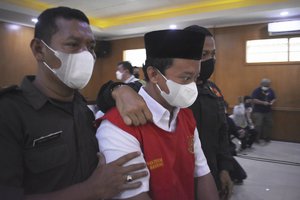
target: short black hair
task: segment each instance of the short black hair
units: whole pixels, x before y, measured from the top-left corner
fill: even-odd
[[[75,9],[67,7],[56,7],[54,8],[50,8],[44,11],[40,14],[38,18],[38,22],[36,23],[35,28],[34,37],[40,39],[41,39],[47,43],[49,43],[51,40],[52,35],[56,33],[58,29],[56,22],[56,19],[62,17],[60,18],[69,19],[77,19],[77,20],[85,22],[89,24],[89,20],[85,14],[82,11]]]
[[[207,28],[200,26],[196,25],[193,25],[189,26],[183,29],[185,30],[197,32],[204,34],[206,36],[214,37],[213,36],[213,35]]]
[[[150,65],[151,66],[157,69],[164,75],[165,75],[165,70],[169,68],[173,63],[174,58],[149,58],[145,60],[145,65],[143,65],[143,74],[144,72],[145,81],[149,81],[149,78],[147,74],[147,69]]]
[[[117,66],[122,65],[123,68],[128,70],[131,75],[133,74],[133,69],[132,64],[128,61],[122,61],[118,63]]]

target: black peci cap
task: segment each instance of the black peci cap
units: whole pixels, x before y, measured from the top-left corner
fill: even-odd
[[[204,44],[205,36],[204,34],[192,31],[184,30],[162,30],[150,32],[145,34],[144,38],[146,53],[147,58],[180,58],[196,60],[200,60],[202,56],[203,44]]]

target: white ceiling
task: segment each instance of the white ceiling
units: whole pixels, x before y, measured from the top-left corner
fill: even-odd
[[[178,28],[183,28],[190,25],[195,24],[207,27],[219,27],[258,23],[266,22],[281,21],[292,19],[300,19],[300,0],[27,0],[23,1],[19,0],[0,0],[0,21],[10,22],[33,27],[35,23],[31,22],[31,18],[36,17],[46,8],[56,6],[66,6],[76,8],[85,12],[91,20],[93,30],[98,38],[105,39],[113,39],[130,37],[142,35],[146,32],[154,30],[164,29],[168,29],[170,24],[176,24]],[[284,17],[280,16],[281,11],[286,11],[290,13]]]

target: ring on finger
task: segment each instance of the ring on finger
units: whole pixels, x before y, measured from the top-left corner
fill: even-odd
[[[126,182],[132,182],[133,181],[133,177],[131,175],[127,175],[126,178]]]

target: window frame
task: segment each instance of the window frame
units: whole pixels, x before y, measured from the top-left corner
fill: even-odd
[[[247,41],[256,40],[260,40],[277,39],[288,39],[288,55],[287,55],[289,60],[290,58],[290,39],[293,38],[300,38],[300,36],[298,35],[294,35],[296,36],[284,37],[280,36],[282,37],[269,38],[253,39],[249,39],[245,40],[244,45],[244,61],[245,65],[250,66],[255,66],[262,65],[260,66],[273,65],[298,65],[300,64],[300,60],[298,61],[288,61],[280,62],[282,61],[272,62],[261,62],[247,63]]]

